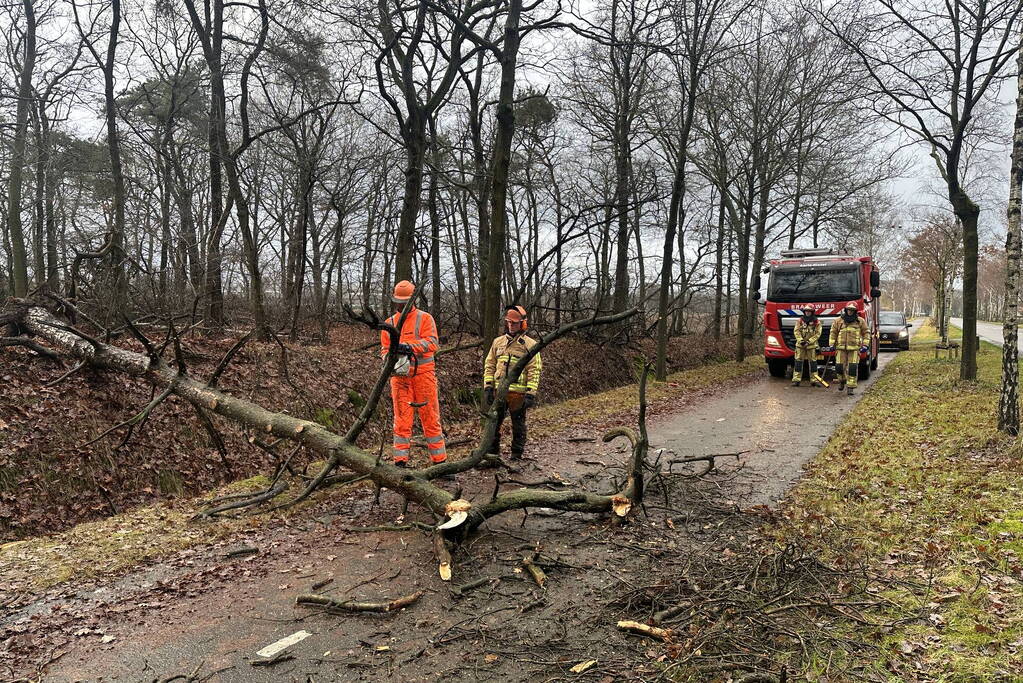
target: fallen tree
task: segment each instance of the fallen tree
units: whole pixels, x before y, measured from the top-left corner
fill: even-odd
[[[138,424],[171,395],[189,402],[208,425],[208,413],[214,413],[265,436],[293,442],[325,457],[325,464],[298,496],[277,506],[295,505],[316,490],[347,481],[367,478],[431,512],[438,523],[435,541],[442,577],[450,579],[449,543],[461,541],[487,519],[508,511],[538,507],[589,513],[612,513],[623,518],[642,501],[644,464],[648,445],[645,423],[646,367],[640,380],[639,431],[621,427],[605,434],[605,441],[625,436],[633,446],[626,481],[619,491],[595,493],[581,489],[550,490],[527,487],[501,492],[496,490],[487,502],[477,503],[464,500],[431,482],[436,478],[466,471],[481,465],[488,459],[487,450],[498,428],[497,413],[505,404],[508,387],[517,381],[528,362],[550,343],[581,329],[620,322],[637,314],[638,309],[573,321],[540,338],[531,351],[519,360],[497,387],[495,400],[486,410],[478,444],[468,457],[416,470],[398,468],[356,445],[356,440],[376,410],[396,359],[398,329],[380,321],[371,311],[349,316],[393,336],[391,348],[368,400],[350,429],[342,436],[312,421],[268,410],[252,402],[231,395],[216,387],[218,378],[249,337],[243,338],[227,353],[210,378],[205,380],[189,375],[173,325],[169,325],[167,338],[159,347],[128,321],[127,328],[147,352],[141,354],[101,340],[60,320],[48,309],[31,301],[13,300],[13,305],[1,318],[18,337],[30,336],[49,345],[54,355],[73,358],[98,370],[119,372],[147,381],[160,393],[135,417],[114,428]],[[266,503],[287,489],[283,486],[273,486],[248,500],[230,504],[231,509]],[[336,474],[341,467],[349,472]]]

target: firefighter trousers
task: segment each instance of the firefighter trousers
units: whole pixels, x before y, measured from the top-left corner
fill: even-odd
[[[512,437],[511,452],[513,456],[523,456],[527,437],[526,409],[522,406],[517,410],[508,411],[506,406],[502,406],[497,415],[498,419],[497,430],[494,438],[487,453],[500,454],[500,430],[506,416],[510,412],[512,427]]]
[[[812,357],[803,359],[799,358],[797,353],[797,358],[794,365],[792,380],[794,382],[801,382],[803,370],[805,364],[808,365],[809,371],[808,376],[812,382],[818,373],[818,365],[815,357]]]
[[[836,367],[843,375],[840,381],[843,381],[847,387],[852,388],[856,387],[859,361],[859,348],[851,350],[841,349],[836,350],[835,355],[835,359]]]
[[[431,462],[438,463],[446,461],[446,449],[440,416],[437,377],[431,368],[425,371],[421,369],[413,376],[396,376],[391,378],[391,390],[394,418],[393,435],[393,458],[395,462],[408,462],[410,449],[414,414],[418,410],[419,417]]]

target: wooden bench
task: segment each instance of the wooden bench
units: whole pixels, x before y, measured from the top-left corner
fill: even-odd
[[[947,354],[947,358],[952,359],[958,359],[960,352],[960,343],[953,341],[949,341],[947,337],[946,337],[935,343],[935,359],[938,359],[940,351],[944,350]]]

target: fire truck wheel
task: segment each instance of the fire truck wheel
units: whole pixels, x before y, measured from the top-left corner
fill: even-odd
[[[768,368],[771,376],[777,378],[783,378],[786,376],[786,372],[789,366],[788,362],[784,360],[768,359],[767,362]]]

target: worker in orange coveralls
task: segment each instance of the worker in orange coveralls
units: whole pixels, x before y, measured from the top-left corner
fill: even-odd
[[[409,311],[400,330],[400,342],[397,349],[398,356],[391,381],[394,420],[393,431],[393,463],[400,467],[408,467],[412,432],[413,415],[417,408],[431,462],[435,464],[446,461],[446,447],[440,419],[437,378],[435,372],[434,355],[438,348],[438,334],[435,322],[431,315],[412,306]],[[395,286],[392,298],[395,312],[386,322],[397,328],[403,308],[416,291],[412,282],[402,280]],[[381,331],[381,355],[385,356],[389,352],[391,340],[387,332]]]

